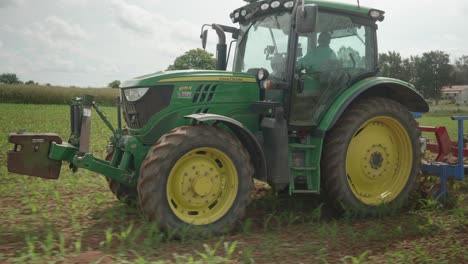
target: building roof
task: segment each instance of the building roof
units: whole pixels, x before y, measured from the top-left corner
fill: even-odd
[[[460,92],[466,89],[468,89],[468,85],[454,85],[452,86],[445,86],[441,88],[442,93],[447,93]]]

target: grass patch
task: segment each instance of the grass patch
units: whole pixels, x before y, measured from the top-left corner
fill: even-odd
[[[429,101],[430,112],[425,114],[426,116],[441,117],[451,116],[458,115],[468,115],[468,105],[458,105],[450,101],[446,100],[441,100],[437,106],[434,102]]]

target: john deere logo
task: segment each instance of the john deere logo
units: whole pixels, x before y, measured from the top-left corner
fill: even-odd
[[[181,86],[180,88],[179,86],[178,97],[181,98],[191,98],[192,96],[192,86]]]

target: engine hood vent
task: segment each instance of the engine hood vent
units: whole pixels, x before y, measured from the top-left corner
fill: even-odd
[[[212,100],[218,85],[214,84],[202,84],[198,86],[197,87],[193,96],[193,98],[192,102],[195,103],[202,103],[211,102]]]

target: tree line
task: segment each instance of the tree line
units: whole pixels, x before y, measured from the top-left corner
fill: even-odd
[[[437,104],[441,97],[441,91],[442,87],[452,85],[468,85],[468,56],[464,55],[457,58],[454,63],[450,63],[450,55],[442,51],[434,51],[426,52],[421,55],[411,56],[408,58],[403,58],[397,51],[391,51],[379,54],[379,75],[385,77],[390,77],[402,80],[414,84],[417,90],[427,99],[433,99]]]
[[[386,53],[380,53],[378,57],[379,61],[379,76],[395,78],[414,84],[417,90],[427,99],[433,99],[437,104],[441,97],[441,90],[443,86],[454,85],[468,85],[468,55],[459,56],[452,64],[450,61],[450,55],[442,51],[432,51],[426,52],[421,55],[410,56],[409,58],[402,57],[400,53],[395,51],[390,51]],[[216,62],[211,53],[201,49],[193,49],[186,52],[182,55],[176,58],[173,64],[169,66],[166,70],[173,70],[196,69],[210,70],[215,69]],[[0,83],[13,84],[22,84],[18,77],[13,73],[4,73],[0,75]],[[119,88],[121,83],[119,80],[115,80],[106,85],[111,88]],[[23,84],[37,84],[31,80]]]

